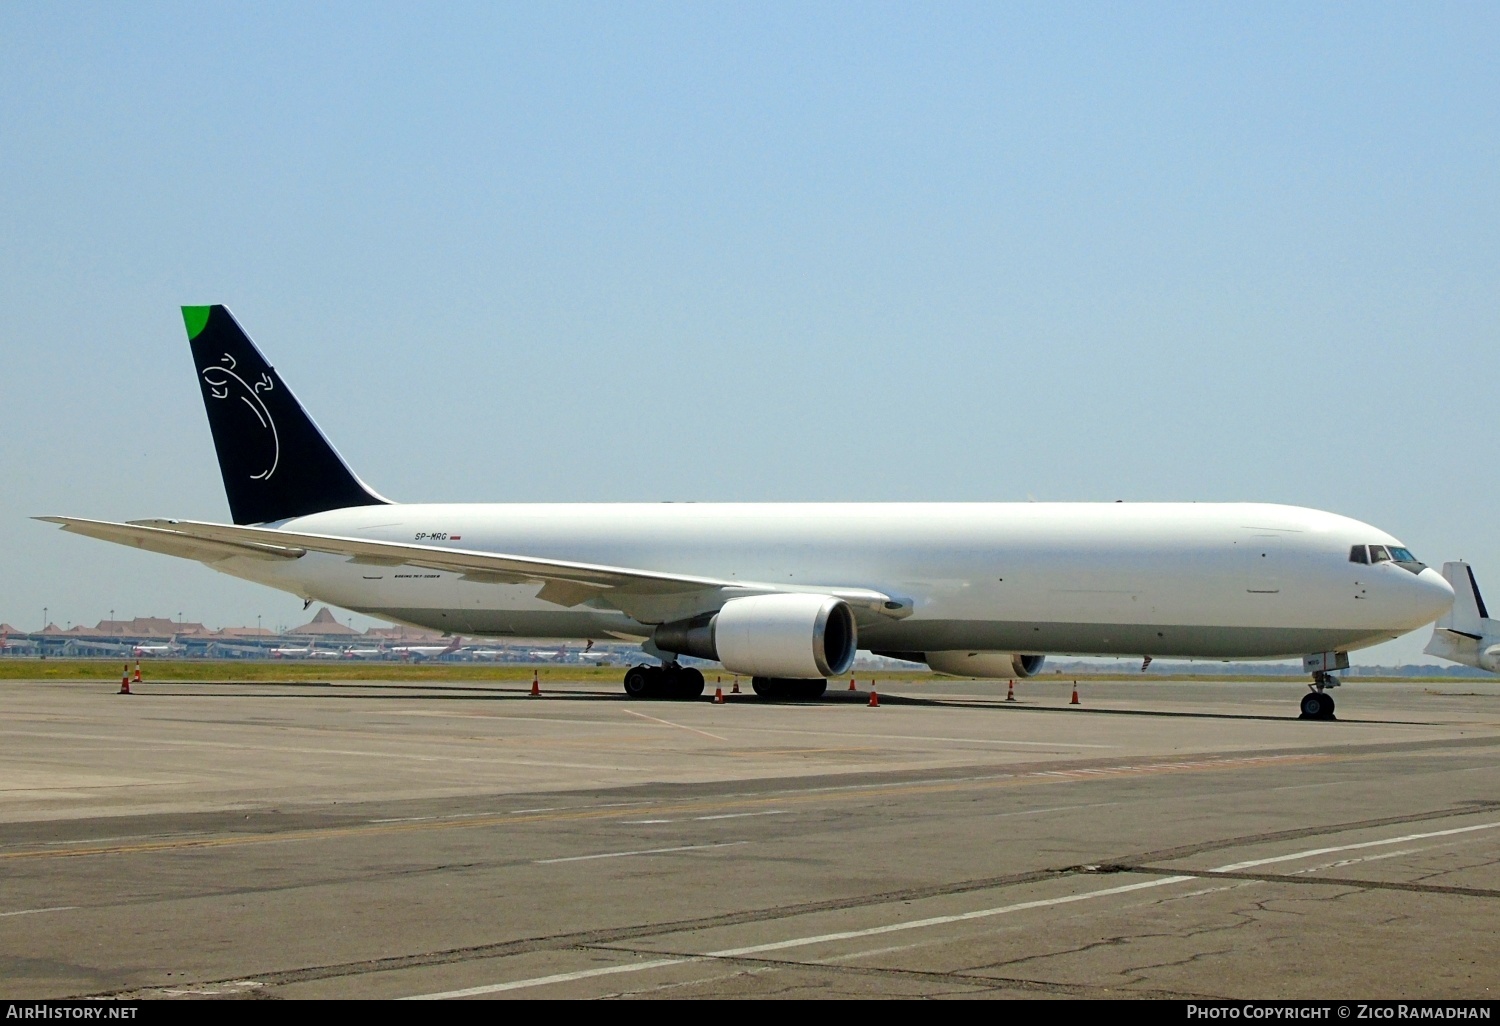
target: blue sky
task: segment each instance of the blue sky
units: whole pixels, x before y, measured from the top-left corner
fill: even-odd
[[[177,306],[227,302],[363,477],[392,498],[438,500],[1259,500],[1328,508],[1391,530],[1431,563],[1464,556],[1500,594],[1491,437],[1500,280],[1500,14],[1492,4],[963,4],[65,5],[18,2],[0,6],[0,433],[0,620],[35,628],[46,605],[59,623],[178,612],[214,624],[299,622],[298,600],[175,561],[59,534],[28,515],[226,517],[224,502]],[[1415,659],[1421,635],[1360,656],[1364,662]]]

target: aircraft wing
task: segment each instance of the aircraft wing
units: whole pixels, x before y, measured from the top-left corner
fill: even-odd
[[[245,539],[229,540],[198,537],[141,524],[125,524],[77,518],[53,517],[34,517],[34,519],[60,525],[66,531],[151,551],[210,563],[233,557],[249,557],[273,560],[300,558],[307,550],[292,545],[263,543]]]
[[[541,583],[540,599],[569,607],[597,598],[616,608],[640,604],[632,599],[712,592],[740,595],[795,591],[834,595],[858,609],[897,619],[910,614],[912,605],[875,590],[844,586],[787,588],[783,586],[444,547],[285,531],[279,529],[172,520],[143,520],[123,524],[65,517],[38,517],[43,521],[58,524],[68,531],[159,552],[210,562],[236,556],[277,559],[299,558],[309,552],[348,556],[351,562],[379,566],[409,566],[461,574],[464,579],[484,583]]]

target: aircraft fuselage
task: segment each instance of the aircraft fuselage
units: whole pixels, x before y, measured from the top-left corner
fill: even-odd
[[[1268,504],[1166,503],[867,503],[761,504],[661,503],[653,504],[391,504],[329,510],[275,524],[290,531],[631,567],[809,591],[832,585],[869,587],[911,603],[910,616],[861,620],[859,648],[912,652],[958,650],[1234,659],[1287,657],[1373,645],[1429,623],[1450,605],[1453,593],[1439,573],[1390,563],[1352,563],[1352,545],[1401,546],[1395,537],[1359,521],[1314,509]],[[221,571],[382,618],[465,635],[593,639],[650,637],[654,624],[673,618],[670,607],[633,616],[596,600],[569,607],[537,598],[540,585],[495,583],[451,572],[355,562],[344,556],[313,552],[288,562],[231,557],[211,564]]]

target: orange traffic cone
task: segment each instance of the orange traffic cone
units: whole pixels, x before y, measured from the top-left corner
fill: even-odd
[[[871,708],[878,708],[880,704],[879,701],[878,694],[872,686],[868,706]]]
[[[140,664],[139,658],[137,657],[134,675],[132,682],[137,684],[142,683]]]
[[[848,690],[852,692],[857,690],[856,686],[856,682],[855,678],[851,677],[849,684]]]
[[[131,694],[129,672],[129,664],[125,663],[122,672],[122,677],[120,691],[117,693],[127,695]]]
[[[714,699],[714,704],[724,704],[725,700],[723,691],[721,687],[716,687]]]
[[[1069,704],[1074,705],[1081,705],[1077,688],[1077,683],[1075,680],[1071,700]]]
[[[741,692],[738,681],[738,676],[734,676],[731,694],[740,694]]]
[[[539,697],[541,693],[539,685],[538,671],[534,670],[533,679],[530,694],[533,697]]]
[[[1010,680],[1008,687],[1008,691],[1006,699],[1007,702],[1015,702],[1016,700],[1014,693],[1014,681]]]

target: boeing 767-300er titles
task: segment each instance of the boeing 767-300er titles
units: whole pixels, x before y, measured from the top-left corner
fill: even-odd
[[[351,471],[224,306],[184,307],[183,311],[234,525],[174,520],[111,522],[46,516],[68,531],[203,562],[215,570],[395,622],[466,635],[639,641],[656,663],[630,668],[623,685],[634,696],[689,697],[703,693],[702,673],[679,664],[679,655],[716,660],[729,672],[750,676],[759,694],[810,698],[823,692],[826,677],[845,674],[860,649],[925,664],[941,672],[995,678],[1031,676],[1049,654],[1250,659],[1303,656],[1313,680],[1302,714],[1329,718],[1333,687],[1349,651],[1396,637],[1444,615],[1455,598],[1448,581],[1384,531],[1336,514],[1282,505],[1231,503],[396,504],[376,494]]]

